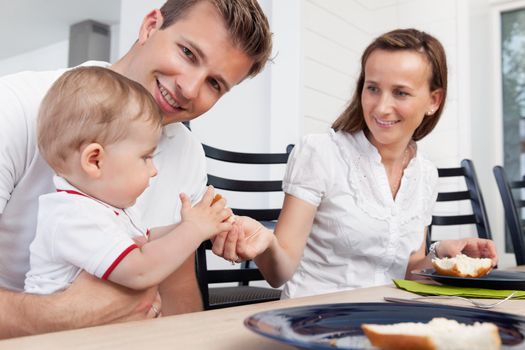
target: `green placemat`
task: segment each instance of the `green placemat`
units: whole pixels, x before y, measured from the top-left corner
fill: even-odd
[[[393,282],[399,288],[411,292],[423,295],[434,295],[457,296],[476,298],[493,298],[497,299],[506,297],[514,291],[512,290],[499,290],[476,288],[461,287],[438,285],[426,284],[408,280],[395,279]],[[513,299],[525,299],[525,291],[518,291],[513,297]]]

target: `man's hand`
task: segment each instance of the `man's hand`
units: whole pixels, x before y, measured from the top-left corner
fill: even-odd
[[[156,286],[143,291],[132,290],[107,281],[101,280],[83,271],[67,290],[49,295],[38,295],[12,292],[0,290],[0,304],[2,311],[0,318],[0,338],[39,334],[44,333],[106,324],[111,323],[145,319],[157,316],[155,310],[161,310],[161,302]]]
[[[156,317],[154,309],[161,310],[161,301],[157,290],[157,286],[141,291],[129,289],[118,285],[108,281],[103,281],[85,272],[83,272],[68,289],[58,295],[59,301],[59,305],[70,305],[67,311],[72,317],[71,321],[66,319],[65,328],[72,321],[78,321],[78,324],[72,324],[74,328],[111,323],[145,319]],[[156,308],[151,308],[153,304]]]

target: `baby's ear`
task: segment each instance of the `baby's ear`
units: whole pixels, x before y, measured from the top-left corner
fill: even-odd
[[[81,161],[81,167],[88,176],[94,178],[99,178],[101,175],[101,164],[103,160],[104,156],[104,149],[101,144],[95,143],[88,144],[83,150],[82,149],[80,163]]]

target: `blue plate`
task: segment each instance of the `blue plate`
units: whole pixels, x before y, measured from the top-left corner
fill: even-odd
[[[247,328],[263,336],[303,349],[329,350],[338,349],[373,349],[361,329],[362,323],[389,324],[403,322],[427,322],[436,317],[445,317],[462,323],[469,324],[476,322],[491,322],[498,326],[504,349],[525,349],[524,335],[525,331],[525,318],[519,316],[503,313],[469,308],[415,304],[363,303],[336,304],[317,305],[273,310],[257,313],[245,319],[244,323]]]
[[[411,272],[413,274],[428,277],[440,283],[462,287],[482,288],[504,290],[525,290],[525,272],[518,272],[493,270],[488,274],[479,278],[467,278],[447,276],[438,275],[435,270],[430,268],[431,269],[416,270]]]

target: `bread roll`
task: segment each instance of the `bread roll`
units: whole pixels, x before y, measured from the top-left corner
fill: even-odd
[[[214,204],[220,200],[221,198],[222,200],[222,196],[219,194],[215,194],[215,195],[210,205],[210,206]]]
[[[420,350],[492,350],[501,348],[501,341],[497,326],[491,323],[481,323],[477,322],[471,325],[459,323],[457,321],[444,318],[434,318],[428,323],[416,323],[410,322],[387,325],[367,324],[363,324],[362,328],[365,334],[373,345],[384,350],[399,350],[403,349]]]
[[[462,254],[460,254],[453,258],[436,258],[432,259],[432,263],[437,273],[441,275],[459,277],[468,277],[475,278],[485,276],[492,268],[492,260],[488,258],[472,258]]]
[[[221,199],[222,199],[222,196],[220,194],[216,194],[213,199],[210,205],[210,206],[214,204]],[[225,221],[229,222],[230,223],[234,223],[235,221],[235,215],[232,214],[232,215],[228,217]]]

